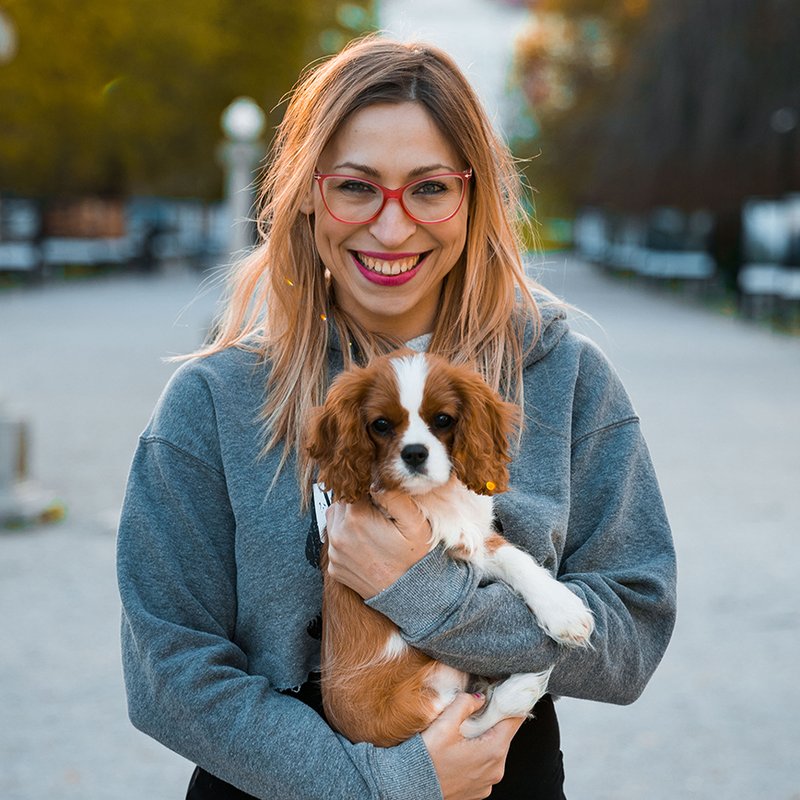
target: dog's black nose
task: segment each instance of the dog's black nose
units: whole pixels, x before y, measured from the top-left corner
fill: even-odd
[[[427,460],[428,454],[428,448],[421,444],[411,444],[405,446],[401,452],[401,457],[406,464],[413,468],[418,468]]]

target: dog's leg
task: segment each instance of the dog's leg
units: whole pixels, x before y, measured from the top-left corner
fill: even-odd
[[[426,686],[431,690],[433,707],[437,716],[448,706],[452,703],[458,693],[466,691],[469,680],[469,675],[439,662],[426,679]]]
[[[483,710],[476,715],[469,718],[462,723],[460,730],[464,738],[474,738],[481,735],[501,720],[514,717],[527,717],[538,700],[545,694],[551,670],[540,673],[525,673],[515,674],[495,686]]]
[[[530,556],[497,536],[487,542],[487,557],[484,567],[487,575],[503,581],[516,591],[525,601],[546,633],[557,642],[571,646],[587,646],[594,627],[593,616],[578,596],[554,578]]]

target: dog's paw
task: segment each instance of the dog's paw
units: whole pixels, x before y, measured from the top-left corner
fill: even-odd
[[[471,739],[479,737],[493,726],[499,720],[495,720],[481,716],[473,716],[466,719],[460,726],[460,733],[464,738]]]
[[[562,584],[554,583],[546,603],[537,605],[536,615],[540,625],[551,638],[563,645],[573,647],[585,647],[589,645],[591,635],[594,630],[594,618],[581,599]]]
[[[545,694],[552,669],[539,673],[525,673],[515,674],[493,687],[486,704],[477,714],[470,717],[461,724],[460,731],[465,738],[477,738],[503,719],[519,717],[528,717],[536,703]]]

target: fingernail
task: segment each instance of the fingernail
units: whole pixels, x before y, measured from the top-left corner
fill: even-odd
[[[473,695],[476,699],[483,699],[484,697],[483,693],[479,692],[474,692]]]

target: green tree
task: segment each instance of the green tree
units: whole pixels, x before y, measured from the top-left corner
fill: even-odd
[[[280,118],[279,103],[307,61],[325,54],[326,42],[342,43],[356,32],[370,24],[369,2],[343,5],[330,0],[197,0],[126,0],[117,4],[101,0],[83,0],[78,7],[59,0],[0,0],[0,6],[17,31],[18,49],[14,59],[0,67],[0,190],[52,196],[86,193],[119,194],[145,192],[211,197],[219,195],[221,178],[215,155],[221,135],[218,117],[235,96],[250,95],[268,111],[272,125]]]

